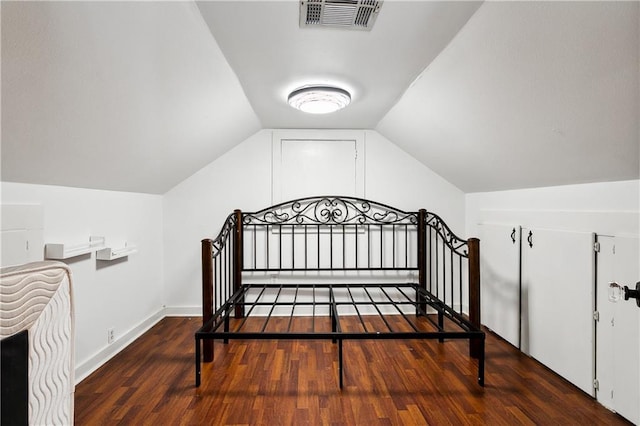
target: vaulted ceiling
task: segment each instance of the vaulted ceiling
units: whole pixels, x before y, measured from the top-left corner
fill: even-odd
[[[465,192],[640,178],[640,3],[636,2],[451,2],[386,0],[371,32],[298,27],[298,1],[124,2],[1,2],[2,27],[2,180],[162,194],[261,128],[373,128]],[[345,109],[327,116],[308,116],[286,105],[288,91],[307,83],[336,83],[352,91],[353,103]]]

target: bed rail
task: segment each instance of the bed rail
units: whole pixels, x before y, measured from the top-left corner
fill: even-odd
[[[445,308],[465,317],[480,330],[480,295],[479,240],[474,238],[465,240],[455,235],[439,216],[423,209],[416,212],[407,212],[379,203],[358,198],[334,196],[319,196],[290,201],[255,212],[246,213],[236,209],[227,219],[218,237],[213,240],[202,240],[203,284],[203,325],[207,323],[232,293],[242,286],[243,273],[289,274],[357,271],[371,273],[404,275],[414,279],[420,287],[441,301]],[[213,356],[213,341],[205,341],[203,351],[204,361],[210,361]],[[482,341],[471,340],[470,355],[479,359]],[[239,302],[236,306],[235,317],[244,316]],[[426,302],[417,308],[426,313]],[[439,323],[444,320],[439,314]]]

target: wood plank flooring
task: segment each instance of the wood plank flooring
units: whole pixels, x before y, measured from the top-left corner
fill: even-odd
[[[550,425],[629,425],[622,417],[608,411],[589,396],[497,337],[487,334],[485,388],[476,385],[477,362],[468,358],[468,341],[344,341],[344,390],[338,387],[337,346],[328,341],[231,341],[228,346],[216,341],[213,363],[203,364],[201,388],[194,388],[194,332],[200,325],[200,318],[165,318],[139,339],[78,385],[75,394],[75,418],[78,425],[122,424],[185,425],[422,425],[473,424],[506,425],[527,424]]]

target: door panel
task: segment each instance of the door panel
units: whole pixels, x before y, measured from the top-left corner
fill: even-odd
[[[303,197],[322,195],[335,195],[365,197],[365,144],[363,131],[350,131],[344,130],[331,132],[310,130],[282,130],[273,132],[272,147],[272,200],[273,204]]]
[[[287,140],[282,142],[282,184],[281,192],[283,200],[289,200],[307,196],[322,195],[356,195],[356,141],[308,140]]]
[[[595,331],[593,322],[594,296],[593,292],[594,274],[594,254],[593,247],[594,235],[590,233],[557,231],[553,230],[532,230],[523,228],[522,283],[523,311],[523,350],[589,394],[593,394],[594,349],[594,335]]]
[[[481,281],[482,323],[503,338],[515,346],[519,348],[520,318],[519,260],[520,239],[520,230],[519,226],[480,224],[479,228],[481,244]]]

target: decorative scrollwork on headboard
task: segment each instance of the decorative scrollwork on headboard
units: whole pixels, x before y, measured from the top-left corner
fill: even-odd
[[[213,249],[212,250],[212,257],[215,258],[224,248],[228,242],[230,237],[232,234],[232,230],[235,229],[236,221],[235,214],[231,213],[227,218],[220,232],[216,238],[212,242]]]
[[[243,221],[244,225],[340,225],[390,224],[417,224],[417,213],[405,212],[386,205],[362,199],[336,196],[325,196],[323,197],[313,197],[290,201],[253,213],[243,213]]]
[[[435,230],[440,236],[451,250],[462,257],[468,257],[468,244],[467,240],[462,239],[455,234],[453,232],[439,216],[428,211],[425,216],[425,225]]]

